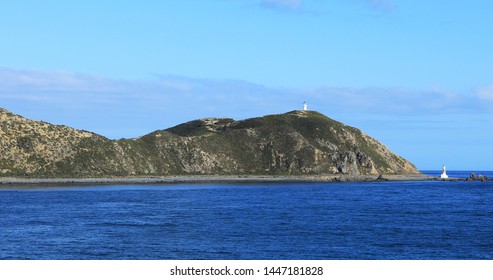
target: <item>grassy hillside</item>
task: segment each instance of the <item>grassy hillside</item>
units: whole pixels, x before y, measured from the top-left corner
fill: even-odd
[[[21,177],[98,177],[121,176],[152,176],[197,174],[218,175],[321,175],[344,174],[355,175],[404,174],[419,173],[412,164],[392,152],[382,144],[355,128],[347,126],[314,111],[294,111],[278,115],[270,115],[240,121],[212,118],[191,121],[165,130],[159,130],[136,139],[110,140],[100,135],[63,126],[54,125],[39,121],[33,121],[0,109],[0,176]]]

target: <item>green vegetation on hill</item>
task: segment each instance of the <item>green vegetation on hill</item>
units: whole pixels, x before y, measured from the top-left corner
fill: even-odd
[[[136,139],[110,140],[102,136],[89,132],[26,119],[0,108],[0,176],[9,177],[99,177],[122,176],[207,175],[323,175],[346,174],[352,175],[407,174],[419,173],[412,164],[392,152],[382,144],[357,129],[333,120],[315,111],[294,111],[283,114],[267,116],[238,121],[231,119],[223,119],[211,118],[191,121],[165,130],[156,131]]]

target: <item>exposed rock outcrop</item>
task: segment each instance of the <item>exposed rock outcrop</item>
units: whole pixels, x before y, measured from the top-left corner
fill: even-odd
[[[471,173],[469,177],[465,180],[468,181],[479,181],[484,182],[488,181],[488,177],[483,175],[476,175],[475,173]]]

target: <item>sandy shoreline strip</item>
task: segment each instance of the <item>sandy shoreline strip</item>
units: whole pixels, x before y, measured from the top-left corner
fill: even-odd
[[[124,184],[175,184],[192,183],[196,184],[217,183],[271,183],[294,182],[364,182],[387,181],[423,181],[436,180],[438,178],[421,174],[411,174],[409,175],[384,175],[379,178],[379,176],[360,176],[338,175],[316,176],[223,176],[203,175],[181,176],[147,177],[124,177],[102,178],[0,178],[0,186],[23,185],[89,185]]]

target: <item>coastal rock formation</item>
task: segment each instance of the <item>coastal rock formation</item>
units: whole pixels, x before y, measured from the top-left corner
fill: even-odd
[[[90,132],[26,119],[0,108],[0,176],[9,177],[91,177],[193,175],[322,175],[345,174],[353,176],[387,174],[420,174],[415,166],[360,130],[345,125],[314,111],[294,111],[283,114],[267,116],[238,121],[231,119],[208,118],[189,122],[164,130],[159,130],[135,139],[112,140]]]
[[[468,181],[477,181],[486,182],[488,181],[488,177],[483,175],[476,175],[475,173],[471,173],[469,177],[465,180]]]

